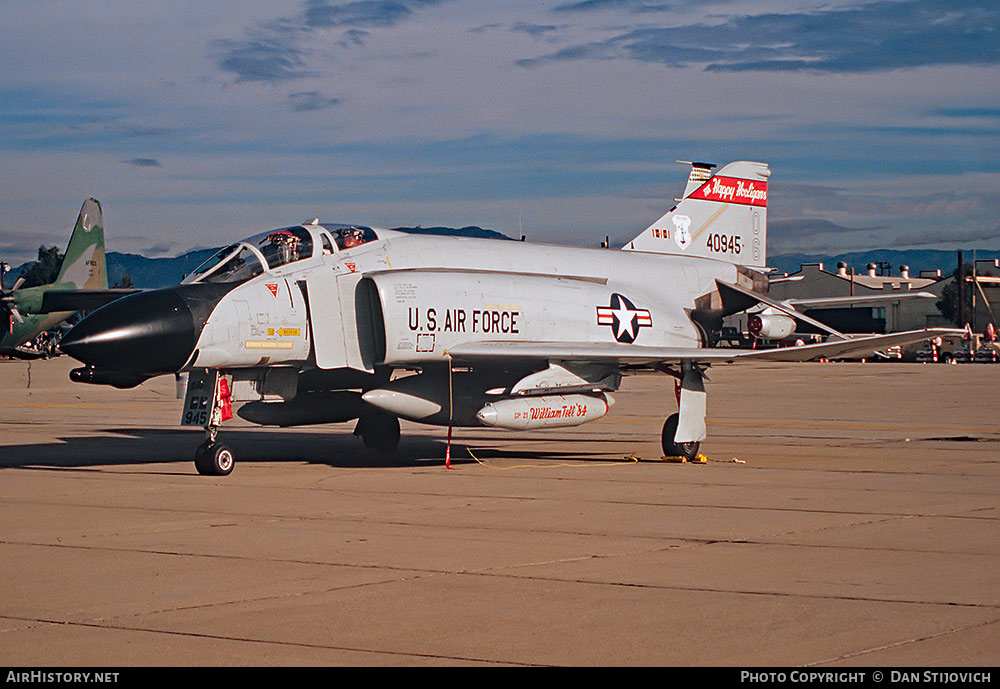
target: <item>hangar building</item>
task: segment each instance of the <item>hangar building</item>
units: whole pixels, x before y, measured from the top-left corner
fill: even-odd
[[[843,332],[856,333],[884,333],[932,327],[956,327],[941,314],[937,306],[946,287],[955,283],[953,274],[942,275],[942,270],[923,270],[914,276],[906,265],[893,274],[883,265],[869,264],[864,272],[859,273],[841,262],[834,271],[827,270],[822,263],[802,264],[797,273],[771,276],[770,296],[778,300],[791,299],[883,295],[888,299],[883,303],[844,307],[805,309],[806,314]],[[966,288],[975,292],[975,314],[967,313],[967,319],[980,334],[992,322],[996,330],[1000,316],[1000,259],[975,260],[976,284],[966,281]],[[733,327],[740,333],[747,333],[747,313],[741,313],[726,320],[726,326]],[[892,296],[916,292],[931,293],[933,298],[892,299]],[[801,332],[812,332],[804,327]]]

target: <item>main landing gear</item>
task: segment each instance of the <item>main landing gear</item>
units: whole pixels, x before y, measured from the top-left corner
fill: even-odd
[[[217,429],[208,428],[209,437],[196,449],[194,461],[198,473],[202,475],[223,476],[230,474],[234,468],[235,458],[233,451],[226,445],[216,441]]]
[[[380,454],[390,454],[397,449],[400,438],[400,425],[398,417],[384,412],[372,410],[365,413],[360,417],[354,431],[354,435],[360,436],[366,448],[374,450]]]
[[[696,441],[678,443],[674,441],[678,425],[679,415],[675,413],[669,416],[666,420],[663,427],[661,435],[661,443],[663,452],[665,457],[682,457],[690,461],[695,459],[698,454],[700,443]]]
[[[665,457],[681,457],[690,461],[697,457],[701,442],[706,436],[706,408],[707,397],[704,385],[704,374],[697,363],[689,361],[681,361],[681,372],[667,371],[679,379],[677,393],[679,412],[671,415],[665,421],[661,435],[661,444]]]

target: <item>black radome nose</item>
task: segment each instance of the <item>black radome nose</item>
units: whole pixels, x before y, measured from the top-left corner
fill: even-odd
[[[214,306],[228,289],[220,289],[221,285],[185,285],[126,296],[95,311],[85,318],[62,338],[60,348],[69,355],[96,369],[133,374],[153,375],[178,371],[191,357],[206,319]]]

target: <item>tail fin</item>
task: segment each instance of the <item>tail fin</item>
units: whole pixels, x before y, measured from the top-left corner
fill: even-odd
[[[727,164],[709,177],[710,164],[693,162],[686,190],[679,203],[623,248],[627,250],[714,258],[752,267],[764,267],[766,263],[766,218],[768,165],[759,162],[740,161]]]
[[[711,163],[706,163],[686,161],[675,161],[679,163],[691,165],[688,181],[684,192],[681,198],[687,197],[701,186],[712,176],[711,170],[717,166]]]
[[[60,271],[55,283],[60,289],[93,289],[108,290],[108,285],[105,254],[103,219],[101,205],[96,199],[90,198],[84,202],[69,241]]]

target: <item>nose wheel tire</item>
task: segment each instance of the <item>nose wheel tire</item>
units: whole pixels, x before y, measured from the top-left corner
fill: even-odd
[[[235,458],[231,449],[224,444],[213,442],[206,442],[199,446],[195,454],[195,465],[200,475],[223,476],[230,474],[234,468]]]
[[[693,460],[698,454],[700,443],[698,442],[675,443],[674,441],[679,419],[679,414],[673,414],[666,419],[664,424],[661,436],[661,440],[664,456],[669,457],[683,457],[689,460]]]

